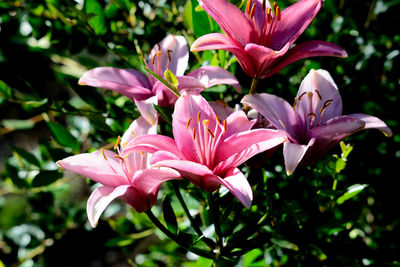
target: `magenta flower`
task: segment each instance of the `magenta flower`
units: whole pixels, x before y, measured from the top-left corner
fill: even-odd
[[[176,103],[173,118],[173,133],[174,139],[160,135],[144,135],[131,140],[125,149],[125,154],[134,151],[143,151],[154,153],[151,159],[151,164],[175,169],[197,186],[209,192],[216,190],[222,184],[239,199],[245,207],[249,208],[252,201],[252,190],[245,176],[237,167],[254,155],[283,143],[287,139],[282,131],[264,129],[250,130],[255,121],[249,121],[243,111],[234,111],[223,121],[218,117],[204,98],[199,93],[183,92],[181,96]]]
[[[290,141],[284,143],[283,154],[284,154],[286,171],[289,175],[294,171],[298,164],[305,165],[309,165],[314,163],[325,153],[344,138],[362,129],[376,128],[383,132],[386,136],[391,136],[392,132],[384,122],[377,118],[366,114],[352,114],[342,116],[342,101],[337,87],[329,73],[324,70],[311,70],[301,83],[300,88],[295,99],[293,108],[289,103],[277,96],[265,93],[261,94],[247,95],[243,98],[242,103],[255,109],[274,125],[277,129],[285,131]]]
[[[147,153],[139,152],[130,153],[128,157],[123,157],[124,148],[129,141],[136,136],[151,133],[156,133],[157,125],[151,125],[142,117],[140,117],[132,123],[121,139],[121,144],[116,153],[112,151],[102,149],[91,153],[85,153],[68,157],[57,162],[60,167],[87,177],[103,185],[95,189],[89,198],[87,204],[87,213],[90,224],[95,227],[101,214],[113,199],[119,198],[128,204],[135,210],[139,212],[143,212],[149,210],[155,203],[160,185],[165,181],[179,178],[180,174],[174,170],[162,167],[156,168],[149,168],[148,157]],[[118,144],[114,146],[117,148]]]
[[[198,0],[201,6],[220,26],[226,35],[219,33],[211,33],[198,38],[191,47],[191,51],[200,51],[214,49],[221,49],[231,52],[237,59],[246,74],[255,79],[266,78],[278,72],[286,66],[298,60],[316,56],[324,56],[347,57],[346,52],[335,44],[323,41],[310,41],[291,47],[296,40],[303,32],[318,12],[321,7],[322,0],[301,0],[285,9],[281,12],[278,5],[270,6],[269,1],[263,0],[248,0],[245,13],[226,0]]]
[[[146,66],[158,75],[164,78],[164,72],[168,69],[177,76],[179,82],[178,86],[178,90],[195,88],[201,90],[220,84],[226,84],[231,85],[238,90],[240,90],[240,86],[236,78],[228,71],[219,67],[209,66],[203,66],[185,75],[183,75],[188,65],[189,54],[186,39],[182,36],[167,35],[159,44],[154,46],[149,55]],[[151,75],[147,76],[139,71],[132,69],[121,69],[110,67],[100,67],[87,71],[81,78],[78,84],[99,87],[116,91],[126,96],[135,102],[144,118],[153,117],[154,109],[149,108],[148,102],[157,104],[163,106],[173,106],[177,98],[172,91]],[[156,95],[156,98],[150,98]]]

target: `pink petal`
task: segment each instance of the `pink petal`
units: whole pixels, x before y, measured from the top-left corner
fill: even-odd
[[[140,136],[131,140],[126,146],[121,154],[125,156],[135,151],[143,152],[154,153],[160,150],[168,151],[176,155],[180,158],[184,157],[183,156],[177,146],[174,139],[166,136],[154,134],[149,134],[147,135]]]
[[[304,31],[319,11],[321,7],[321,0],[301,0],[288,7],[281,12],[281,20],[277,22],[275,31],[272,37],[271,47],[275,50],[279,50],[288,43],[291,45]]]
[[[234,5],[229,2],[225,0],[199,0],[199,3],[204,10],[216,21],[227,35],[233,39],[237,41],[243,46],[255,38],[257,33],[253,27],[250,21],[243,12]]]
[[[281,98],[272,94],[262,93],[263,94],[245,95],[241,102],[246,105],[256,110],[275,126],[278,129],[285,131],[291,140],[295,140],[297,137],[297,130],[298,124],[296,114],[291,105]]]
[[[178,172],[174,170],[169,168],[165,168],[161,167],[162,168],[156,168],[146,169],[140,170],[135,172],[132,182],[133,186],[138,190],[141,195],[149,195],[156,196],[159,188],[162,183],[169,180],[173,179],[177,179],[182,176]]]
[[[255,76],[255,68],[252,60],[250,56],[246,52],[243,48],[243,46],[233,40],[230,39],[224,35],[219,33],[210,33],[212,34],[207,34],[195,40],[190,49],[195,52],[200,51],[208,50],[219,49],[231,52],[237,59],[239,63],[245,72],[251,77]]]
[[[247,209],[250,208],[253,199],[253,195],[251,187],[243,173],[237,168],[233,168],[228,171],[223,179],[220,178],[213,175],[212,179],[224,186],[244,205]]]
[[[180,36],[168,35],[157,45],[154,46],[149,55],[149,59],[147,63],[148,67],[159,75],[163,76],[166,69],[168,69],[176,75],[182,76],[184,73],[188,65],[189,55],[188,46],[186,41],[184,37]],[[160,74],[153,65],[153,59],[158,51],[162,52],[161,57],[160,70]],[[157,60],[154,61],[156,63]],[[161,48],[161,50],[158,49]],[[154,78],[151,79],[154,80]]]
[[[148,123],[149,124],[155,126],[157,125],[158,114],[155,108],[154,109],[154,104],[157,104],[157,96],[153,96],[149,98],[141,101],[135,100],[135,103],[141,115]]]
[[[365,129],[377,129],[381,131],[385,136],[390,137],[394,134],[392,132],[391,130],[383,121],[376,117],[365,114],[357,113],[355,114],[351,114],[347,116],[352,117],[353,117],[363,121],[365,124],[364,130]]]
[[[303,157],[306,153],[309,147],[314,143],[315,139],[311,139],[309,143],[307,145],[303,145],[287,142],[284,143],[283,150],[284,159],[286,172],[287,172],[287,175],[291,175],[303,158]]]
[[[187,74],[187,76],[195,78],[199,80],[204,84],[205,88],[208,88],[220,84],[225,84],[233,86],[237,91],[237,92],[241,92],[241,87],[238,81],[234,75],[230,72],[222,68],[214,66],[203,66]]]
[[[307,58],[319,56],[328,56],[339,57],[343,58],[347,57],[347,53],[343,49],[337,45],[329,42],[321,41],[309,41],[296,45],[292,48],[275,64],[271,68],[262,78],[266,78],[271,76],[281,71],[283,68],[292,63],[302,59]]]
[[[173,118],[173,132],[177,147],[183,154],[187,160],[191,160],[196,162],[200,162],[200,159],[196,150],[196,146],[199,138],[193,138],[193,136],[202,132],[202,124],[203,120],[209,120],[209,128],[214,130],[216,122],[216,117],[214,112],[206,100],[199,94],[189,93],[185,91],[177,101],[175,107]],[[194,130],[195,134],[192,134]]]
[[[132,69],[121,69],[110,67],[99,67],[88,71],[83,74],[78,83],[82,85],[89,85],[94,87],[98,87],[112,90],[116,91],[126,96],[132,100],[135,99],[142,100],[147,98],[152,95],[149,82],[146,76],[142,73],[136,70]]]
[[[104,150],[104,157],[100,150],[90,153],[85,153],[72,156],[66,158],[57,162],[57,165],[65,169],[76,173],[89,178],[95,181],[104,185],[114,187],[128,183],[120,163],[120,159],[114,158],[114,156],[118,154],[108,150]]]
[[[134,120],[129,127],[125,132],[121,139],[121,145],[122,149],[133,139],[138,136],[141,136],[147,134],[156,134],[157,130],[157,125],[150,124],[147,120],[143,119],[145,118],[141,116]]]
[[[92,227],[96,227],[99,219],[101,215],[108,205],[116,198],[120,197],[125,194],[131,186],[129,185],[120,185],[122,186],[115,187],[103,186],[98,188],[93,191],[88,200],[86,209],[88,218],[90,223]]]
[[[184,177],[191,181],[195,185],[207,191],[213,191],[218,188],[219,184],[212,180],[205,179],[206,176],[213,175],[212,171],[206,166],[195,162],[183,160],[166,160],[158,162],[155,166],[169,167],[176,170]]]
[[[251,129],[255,122],[256,121],[249,121],[246,114],[242,111],[233,111],[226,119],[226,130],[224,136],[225,139],[234,134],[241,132],[247,131]]]
[[[234,112],[234,109],[230,107],[226,104],[221,101],[213,101],[209,102],[209,104],[212,108],[221,121],[225,120],[228,116]]]
[[[303,80],[296,97],[297,101],[296,107],[296,111],[299,115],[299,117],[303,122],[304,127],[309,128],[310,120],[308,114],[312,113],[316,116],[314,120],[322,124],[334,117],[342,116],[342,101],[337,86],[328,72],[324,70],[320,69],[318,70],[311,70]],[[311,97],[307,95],[308,93],[312,93]],[[328,106],[324,107],[328,101]]]
[[[289,49],[289,44],[288,44],[284,46],[278,51],[276,51],[270,48],[264,46],[251,43],[245,46],[245,51],[249,54],[253,61],[256,70],[256,74],[258,78],[262,77],[264,74],[268,69],[276,60],[278,58],[282,57]]]
[[[168,107],[173,107],[173,106],[177,99],[177,96],[167,87],[159,81],[156,81],[154,84],[152,89],[154,94],[157,96],[157,102],[159,106]]]
[[[257,154],[272,148],[286,141],[287,139],[286,135],[282,131],[267,129],[254,129],[254,130],[238,133],[225,140],[218,148],[216,152],[216,162],[220,162],[213,171],[218,174],[229,168],[236,167],[243,163],[253,156]]]

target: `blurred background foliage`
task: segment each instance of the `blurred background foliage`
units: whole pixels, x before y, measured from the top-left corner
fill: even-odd
[[[156,0],[142,1],[120,0],[0,0],[0,266],[210,266],[211,261],[186,252],[155,229],[145,215],[137,213],[116,200],[106,211],[96,229],[92,229],[87,222],[85,210],[86,201],[95,184],[72,173],[59,171],[55,162],[70,155],[94,150],[114,142],[138,115],[135,105],[125,97],[103,89],[80,86],[76,83],[84,71],[99,66],[141,69],[141,51],[147,54],[153,46],[169,33],[184,35],[190,45],[199,35],[220,30],[206,13],[197,7],[197,0]],[[349,55],[347,59],[326,58],[311,58],[291,65],[278,74],[262,82],[258,90],[276,94],[290,101],[295,95],[301,81],[311,68],[323,68],[330,72],[338,86],[343,99],[344,114],[361,112],[376,116],[387,122],[394,132],[393,138],[385,138],[377,131],[364,131],[350,137],[313,167],[298,169],[290,178],[284,173],[281,151],[265,162],[260,155],[247,165],[263,162],[259,168],[242,167],[255,187],[255,205],[248,211],[239,209],[229,196],[221,199],[221,206],[227,205],[224,219],[239,227],[223,230],[227,233],[235,232],[232,243],[242,244],[247,253],[235,263],[239,266],[400,266],[399,203],[397,167],[400,162],[399,106],[400,64],[399,0],[345,1],[326,0],[321,10],[298,42],[315,39],[333,42],[343,47]],[[204,64],[222,66],[236,74],[246,93],[251,82],[230,54],[219,50],[190,54],[190,70]],[[181,231],[190,230],[189,224],[168,182],[160,195],[160,202],[172,204]],[[183,184],[192,193],[181,192],[198,220],[207,220],[207,211],[202,209],[201,192],[189,185]],[[203,93],[207,99],[219,99],[233,105],[243,97],[225,86],[219,86]],[[164,204],[152,208],[159,216],[169,208]],[[253,233],[245,226],[262,225],[262,229]],[[296,1],[282,0],[277,3],[283,8]],[[230,1],[240,7],[242,1]]]

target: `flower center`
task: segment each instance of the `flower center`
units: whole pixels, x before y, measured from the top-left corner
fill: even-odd
[[[223,134],[226,130],[226,119],[222,123],[217,115],[216,115],[214,127],[213,124],[214,120],[210,121],[209,119],[203,118],[202,114],[199,110],[196,121],[190,116],[187,122],[186,127],[192,137],[194,145],[195,152],[200,163],[207,166],[211,169],[215,168],[216,163],[214,161],[215,152]]]
[[[257,43],[261,45],[269,47],[272,39],[272,36],[276,28],[277,23],[281,20],[281,12],[280,8],[276,2],[274,2],[273,7],[267,7],[266,0],[263,0],[261,6],[257,5],[256,0],[248,0],[247,2],[246,9],[245,13],[250,20],[254,25],[258,32],[258,38]],[[261,13],[260,11],[256,9],[262,9]]]

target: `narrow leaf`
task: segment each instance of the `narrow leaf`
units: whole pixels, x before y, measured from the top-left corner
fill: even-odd
[[[175,234],[175,236],[178,232],[178,229],[177,220],[173,209],[171,205],[170,200],[168,196],[167,195],[164,199],[162,204],[163,208],[163,213],[164,219],[166,223],[168,230]]]
[[[60,124],[52,122],[48,122],[48,124],[49,128],[57,143],[61,145],[61,146],[68,147],[74,150],[78,150],[79,146],[78,142],[64,126]]]
[[[37,187],[46,186],[53,183],[62,177],[63,177],[63,173],[56,171],[43,170],[35,176],[32,182],[32,187]]]
[[[340,205],[341,204],[357,195],[365,189],[368,185],[366,184],[355,184],[351,186],[350,186],[344,194],[338,198],[336,202]]]

